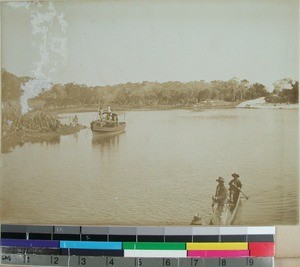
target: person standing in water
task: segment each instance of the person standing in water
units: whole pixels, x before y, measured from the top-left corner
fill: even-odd
[[[218,184],[216,188],[216,192],[214,197],[213,198],[213,202],[218,204],[218,210],[221,211],[223,210],[224,205],[227,198],[227,189],[224,184],[225,182],[224,178],[220,177],[216,180],[218,183]]]
[[[239,175],[237,173],[233,173],[232,175],[233,179],[229,182],[229,189],[230,193],[229,196],[230,200],[234,205],[235,206],[239,197],[240,191],[242,187],[242,183],[241,182],[238,178],[239,178]]]

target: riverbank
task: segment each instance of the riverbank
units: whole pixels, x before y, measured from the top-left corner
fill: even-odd
[[[86,127],[79,124],[77,116],[73,117],[68,124],[62,124],[57,115],[53,113],[42,111],[31,111],[25,114],[22,114],[19,112],[11,110],[10,112],[5,111],[2,115],[2,141],[1,152],[9,152],[13,148],[18,145],[22,145],[26,143],[46,142],[47,143],[59,142],[60,135],[67,135],[75,133]]]
[[[188,106],[183,106],[165,105],[161,106],[157,105],[158,106],[141,106],[137,107],[121,106],[112,106],[112,111],[115,112],[139,111],[143,111],[162,110],[183,109],[189,109],[192,107]],[[49,112],[57,114],[79,113],[88,112],[93,112],[98,113],[99,107],[97,106],[87,106],[85,107],[65,107],[53,109],[44,109],[45,112]]]
[[[208,101],[203,101],[196,104],[193,107],[194,110],[213,109],[222,109],[235,108],[238,104],[238,102],[229,102],[221,100],[210,100]]]
[[[237,108],[256,109],[297,109],[299,108],[299,104],[280,103],[267,103],[264,97],[260,98],[259,98],[252,100],[250,100],[243,102],[236,106]]]
[[[161,110],[184,109],[195,109],[193,110],[213,109],[234,108],[240,103],[236,102],[229,102],[218,100],[213,100],[207,101],[200,102],[192,106],[190,105],[159,105],[127,106],[117,106],[113,105],[111,106],[112,110],[116,112],[137,111],[146,111]],[[63,107],[47,109],[44,109],[45,112],[49,112],[57,114],[73,113],[92,112],[98,112],[99,108],[98,106],[79,106],[75,107]]]

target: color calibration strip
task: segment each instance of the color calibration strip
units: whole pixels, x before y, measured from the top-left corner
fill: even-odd
[[[69,226],[35,226],[13,225],[1,225],[1,264],[26,265],[55,266],[120,266],[124,267],[131,266],[221,266],[233,267],[253,266],[270,267],[274,265],[275,242],[274,244],[275,227],[91,227]]]

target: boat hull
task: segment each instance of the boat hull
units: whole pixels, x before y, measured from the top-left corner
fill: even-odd
[[[223,207],[223,208],[218,207],[218,205],[216,205],[215,209],[210,222],[211,225],[230,225],[234,224],[235,220],[237,216],[238,211],[240,208],[242,204],[241,201],[241,196],[240,194],[235,206],[234,205],[234,208],[230,202],[226,202]]]
[[[96,133],[107,133],[120,132],[125,130],[126,124],[125,122],[122,122],[118,124],[110,124],[98,122],[92,122],[91,125],[91,130]]]

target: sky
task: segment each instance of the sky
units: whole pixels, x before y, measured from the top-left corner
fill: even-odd
[[[228,80],[234,77],[248,80],[252,83],[259,82],[271,87],[275,81],[288,77],[298,80],[299,73],[298,28],[298,0],[292,0],[151,0],[136,1],[130,0],[106,0],[100,1],[44,2],[32,4],[24,2],[20,4],[11,3],[2,3],[2,68],[19,76],[30,76],[39,80],[56,83],[74,82],[91,86],[98,85],[112,85],[121,83],[149,81],[165,82],[169,81]]]

